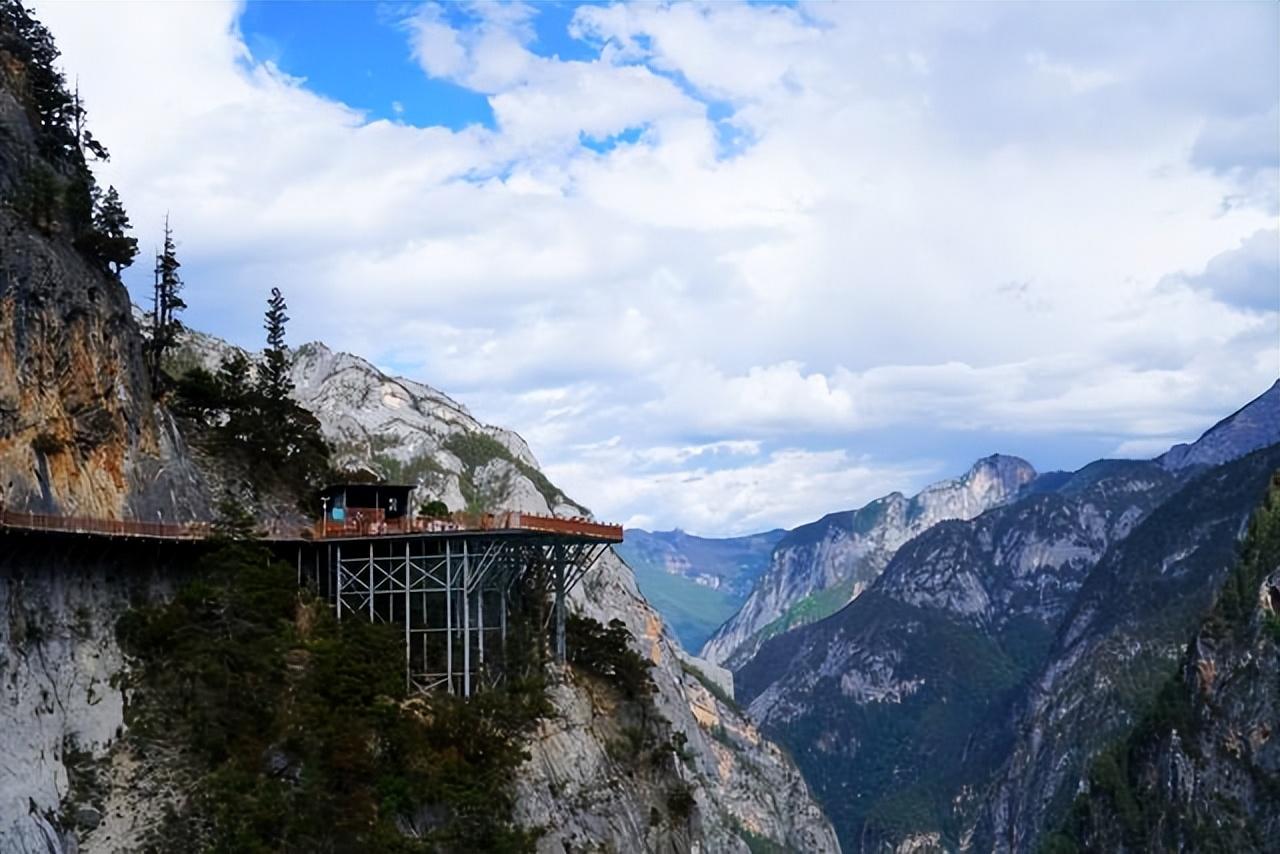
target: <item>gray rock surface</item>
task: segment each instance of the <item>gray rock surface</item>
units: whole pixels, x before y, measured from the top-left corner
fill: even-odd
[[[1280,740],[1274,736],[1280,714],[1280,479],[1275,479],[1267,507],[1256,516],[1250,540],[1211,614],[1202,622],[1181,659],[1177,673],[1163,687],[1158,711],[1111,748],[1110,756],[1123,756],[1125,761],[1109,763],[1110,773],[1091,777],[1075,801],[1072,817],[1060,825],[1060,835],[1089,850],[1122,852],[1271,851],[1280,835]]]
[[[169,596],[179,575],[150,549],[105,548],[55,555],[35,549],[21,534],[0,534],[0,709],[0,838],[2,851],[63,851],[64,837],[75,838],[70,829],[99,832],[108,820],[99,805],[75,802],[68,780],[69,753],[80,751],[101,756],[122,731],[126,700],[116,681],[126,664],[116,639],[115,622],[130,604]],[[130,823],[144,824],[159,817],[147,813],[144,803],[133,808]],[[51,835],[53,826],[64,829]],[[114,850],[85,847],[80,850]],[[89,821],[91,810],[98,822]]]

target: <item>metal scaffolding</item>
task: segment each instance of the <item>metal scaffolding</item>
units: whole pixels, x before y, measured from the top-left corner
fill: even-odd
[[[498,531],[442,533],[343,539],[300,546],[297,559],[300,577],[334,606],[338,620],[360,618],[403,626],[406,686],[423,692],[444,688],[462,697],[499,683],[505,677],[509,620],[520,603],[520,581],[531,573],[539,573],[551,596],[551,606],[540,628],[553,631],[552,648],[558,663],[566,658],[566,597],[610,544],[597,538],[526,532]]]

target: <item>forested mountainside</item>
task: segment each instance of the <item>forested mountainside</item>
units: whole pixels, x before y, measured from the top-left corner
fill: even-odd
[[[609,554],[573,593],[579,651],[570,667],[541,672],[527,705],[516,692],[496,693],[492,703],[460,707],[444,697],[404,697],[378,665],[378,634],[335,625],[296,592],[293,570],[232,549],[197,563],[160,549],[48,547],[0,531],[0,673],[0,849],[39,852],[164,850],[175,832],[194,848],[217,841],[228,851],[286,846],[317,832],[418,851],[443,839],[463,851],[495,838],[514,850],[838,850],[834,835],[792,762],[723,697],[713,668],[688,657],[638,591],[630,568]],[[227,448],[240,438],[215,415],[226,385],[186,381],[198,361],[176,345],[152,362],[156,324],[140,327],[117,273],[130,260],[102,241],[127,239],[118,212],[94,186],[85,154],[101,148],[81,130],[83,113],[56,71],[53,41],[18,3],[0,3],[0,192],[0,467],[8,507],[97,517],[211,519],[224,491],[255,472]],[[447,396],[316,344],[291,350],[271,342],[256,369],[293,401],[268,400],[302,429],[322,432],[336,466],[367,465],[394,479],[412,479],[453,508],[515,508],[577,515],[584,511],[547,480],[516,434],[480,424]],[[303,519],[297,478],[286,477],[236,496],[280,525]],[[311,793],[332,809],[307,825],[287,809]],[[316,738],[271,740],[299,725]],[[242,386],[254,366],[231,366]],[[349,722],[351,739],[339,738],[338,715]],[[205,338],[220,359],[234,350]],[[262,421],[264,400],[244,404]]]
[[[693,536],[682,531],[652,532],[628,528],[625,542],[616,549],[636,573],[637,580],[648,601],[662,614],[687,649],[699,649],[714,631],[739,609],[768,565],[773,549],[786,533],[781,529],[747,536],[719,539]]]
[[[764,641],[787,630],[819,620],[839,610],[872,584],[900,546],[942,520],[971,518],[1012,498],[1036,476],[1033,467],[1017,457],[994,455],[977,461],[964,476],[935,483],[909,499],[897,491],[855,510],[834,513],[789,532],[775,547],[765,572],[739,611],[714,633],[701,652],[704,658],[735,670],[745,665]]]
[[[1275,737],[1280,720],[1280,475],[1274,475],[1265,505],[1254,515],[1239,561],[1184,653],[1179,670],[1162,687],[1156,701],[1125,738],[1101,752],[1092,762],[1085,791],[1078,796],[1061,830],[1048,839],[1043,850],[1060,854],[1083,851],[1142,852],[1237,852],[1273,850],[1280,831],[1280,740]]]
[[[1153,699],[1187,636],[1231,565],[1239,532],[1280,462],[1280,447],[1273,445],[1221,466],[1170,471],[1158,462],[1101,461],[1032,489],[1019,499],[974,518],[937,524],[901,548],[870,589],[833,617],[769,640],[737,675],[739,697],[766,728],[791,749],[835,824],[845,849],[1034,850],[1044,832],[1062,818],[1093,754],[1124,731]],[[1202,439],[1240,455],[1267,440],[1280,441],[1280,421],[1269,432],[1237,429],[1274,404],[1275,387]]]

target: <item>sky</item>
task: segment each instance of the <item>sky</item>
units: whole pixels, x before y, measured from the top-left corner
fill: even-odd
[[[180,246],[189,324],[248,347],[260,347],[262,307],[272,285],[290,299],[290,341],[320,340],[447,392],[484,421],[520,431],[553,481],[605,520],[717,536],[796,525],[896,490],[910,493],[995,451],[1021,455],[1041,470],[1073,469],[1102,456],[1148,457],[1193,437],[1267,388],[1280,371],[1280,4],[717,4],[87,3],[41,1],[34,6],[59,43],[68,80],[78,80],[93,132],[113,153],[97,175],[120,190],[146,258],[168,211]],[[124,275],[139,303],[149,292],[146,262]]]

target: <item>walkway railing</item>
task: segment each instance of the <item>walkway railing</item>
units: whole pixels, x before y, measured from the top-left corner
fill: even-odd
[[[30,513],[8,510],[0,506],[0,527],[86,534],[183,540],[197,540],[207,538],[213,529],[206,523],[171,523],[130,520],[116,520],[85,517]]]

